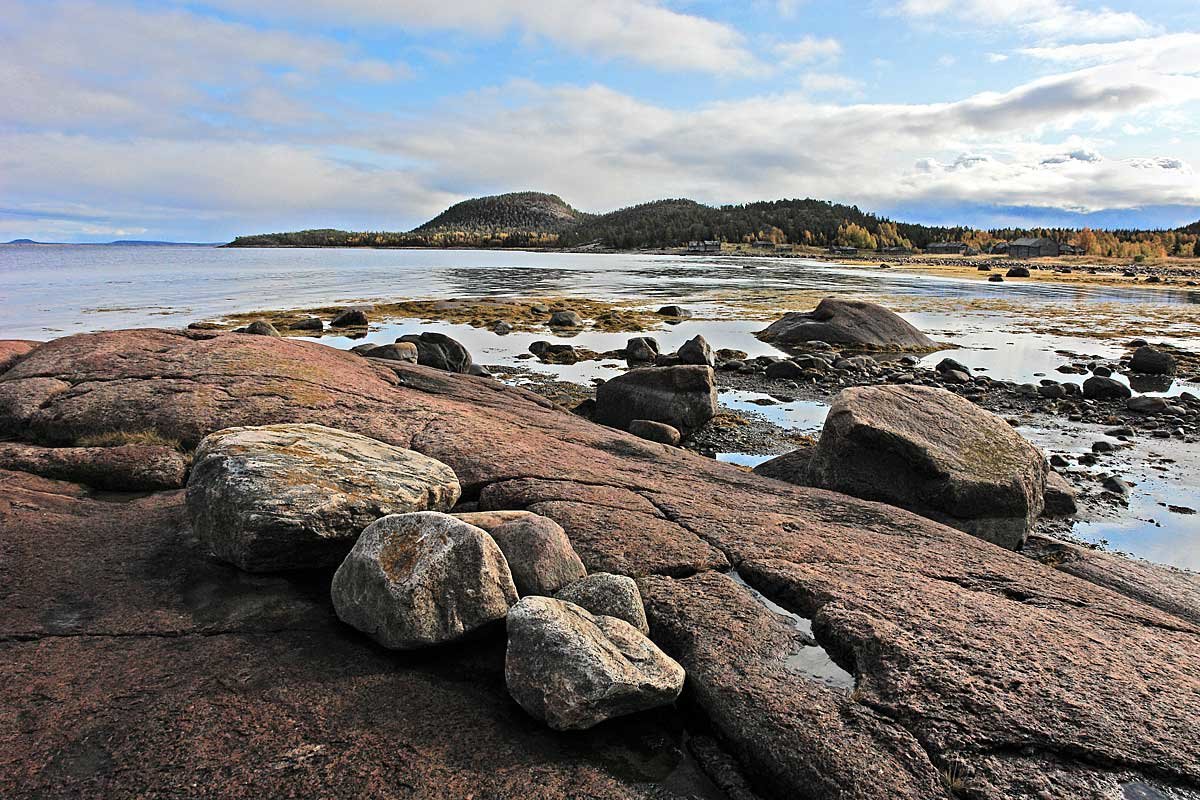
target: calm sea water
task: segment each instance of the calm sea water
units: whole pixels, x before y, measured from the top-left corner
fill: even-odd
[[[1002,298],[1017,302],[1014,312],[912,313],[904,316],[938,339],[956,344],[955,357],[1000,379],[1034,381],[1073,359],[1057,351],[1112,358],[1124,352],[1118,341],[1027,333],[1024,325],[1045,305],[1078,308],[1091,303],[1120,303],[1135,308],[1200,304],[1200,292],[1093,288],[1010,282],[1000,284],[908,274],[865,266],[842,266],[798,259],[695,257],[493,251],[314,249],[225,249],[206,247],[0,245],[0,338],[46,339],[78,332],[152,325],[172,327],[235,312],[380,300],[500,296],[560,296],[678,302],[702,310],[723,308],[731,298],[746,297],[769,302],[773,294],[811,290],[832,295],[981,299]],[[1165,475],[1140,463],[1126,465],[1138,482],[1128,514],[1079,522],[1076,534],[1160,561],[1200,570],[1200,517],[1171,513],[1169,505],[1200,506],[1200,460],[1183,458]],[[368,338],[385,343],[419,329],[438,329],[462,340],[483,364],[519,364],[583,383],[618,373],[617,367],[589,362],[563,367],[515,360],[535,338],[570,341],[601,351],[622,347],[627,335],[585,332],[569,340],[546,333],[500,336],[466,326],[398,320],[374,327]],[[668,351],[700,331],[716,347],[733,347],[755,354],[776,352],[752,336],[763,322],[734,318],[717,321],[695,320],[654,332]],[[731,407],[766,413],[781,426],[816,432],[825,414],[822,403],[797,402],[761,409],[746,393],[726,392],[721,401]],[[1084,452],[1101,431],[1021,430],[1048,451]],[[1175,341],[1200,349],[1200,331],[1187,331]],[[1178,381],[1156,393],[1169,394],[1200,389]],[[755,464],[759,457],[733,453],[722,457],[740,463]],[[347,347],[359,343],[326,335],[325,344]]]

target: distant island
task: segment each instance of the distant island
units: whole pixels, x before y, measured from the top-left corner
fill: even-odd
[[[215,247],[222,246],[220,242],[203,243],[187,242],[161,241],[133,240],[116,240],[108,242],[71,243],[51,242],[42,242],[26,238],[22,238],[3,243],[9,245],[50,245],[61,246],[65,245],[76,246],[146,246],[150,247],[161,246]]]
[[[1200,257],[1200,222],[1174,230],[1104,230],[1057,228],[1012,228],[981,230],[968,227],[940,227],[894,221],[850,206],[814,199],[790,199],[711,207],[688,199],[664,199],[597,215],[576,210],[557,195],[537,192],[517,192],[462,201],[415,229],[404,232],[362,232],[328,229],[240,236],[226,247],[378,247],[493,248],[601,248],[621,250],[688,247],[702,251],[725,242],[772,248],[789,245],[902,253],[918,249],[939,252],[1002,252],[1013,242],[1052,242],[1064,253],[1129,258]]]

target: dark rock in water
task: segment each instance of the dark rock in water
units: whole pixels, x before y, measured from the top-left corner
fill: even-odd
[[[305,319],[291,323],[288,327],[290,330],[313,331],[323,331],[324,327],[323,321],[317,317],[310,317]]]
[[[1108,476],[1102,480],[1102,485],[1106,490],[1123,498],[1128,497],[1132,487],[1124,480],[1116,476]]]
[[[891,503],[948,524],[1009,549],[1018,548],[1043,509],[1047,463],[1040,451],[1011,429],[1004,420],[945,390],[918,386],[855,387],[842,391],[833,401],[807,472],[810,484],[863,498]]]
[[[702,335],[697,335],[683,344],[678,351],[679,360],[684,364],[701,365],[711,367],[715,365],[715,357],[711,347]]]
[[[540,360],[546,363],[565,364],[573,364],[579,361],[579,355],[574,347],[569,344],[557,344],[542,340],[531,343],[528,350]]]
[[[1075,489],[1063,476],[1052,470],[1047,474],[1044,498],[1044,514],[1048,516],[1069,516],[1077,513],[1078,509]]]
[[[527,511],[507,512],[484,512],[455,515],[461,520],[484,530],[492,537],[503,553],[519,596],[537,595],[550,596],[564,587],[585,577],[587,572],[561,526],[552,519]]]
[[[257,335],[275,337],[281,337],[278,331],[271,323],[261,320],[257,320],[252,322],[243,329],[244,334]]]
[[[803,378],[806,368],[791,360],[779,360],[768,365],[765,371],[765,376],[769,379],[788,379],[793,380]],[[826,363],[824,368],[828,369],[829,365]]]
[[[756,474],[766,477],[773,478],[797,485],[808,485],[808,467],[815,451],[815,444],[798,448],[764,462],[754,467],[752,471]]]
[[[970,370],[967,366],[952,358],[947,357],[941,360],[935,367],[936,371],[941,372],[956,371],[970,375]]]
[[[851,348],[884,351],[927,351],[936,349],[936,344],[904,319],[882,306],[864,301],[825,297],[812,312],[790,312],[756,335],[764,341],[785,345],[794,345],[810,341],[821,341]]]
[[[502,320],[496,322],[492,327],[492,331],[498,335],[507,335],[513,331],[513,326],[507,322]]]
[[[634,369],[607,381],[597,388],[594,418],[597,422],[626,430],[632,421],[639,419],[665,423],[683,432],[691,432],[716,416],[717,398],[713,371],[710,367],[690,366],[656,367]]]
[[[1097,366],[1091,370],[1093,374],[1099,377],[1110,377],[1112,374],[1112,370],[1107,367],[1101,366]]]
[[[481,529],[439,512],[419,512],[386,516],[367,526],[332,578],[331,597],[338,617],[388,649],[407,650],[454,642],[483,627],[502,620],[518,597],[507,563],[495,541]]]
[[[1107,453],[1115,451],[1116,447],[1113,443],[1103,440],[1092,443],[1091,448],[1092,452],[1097,453]]]
[[[635,581],[627,576],[599,572],[594,573],[574,582],[555,594],[555,599],[575,604],[595,615],[612,617],[623,620],[645,634],[650,633],[640,592]]]
[[[682,439],[679,430],[668,424],[642,419],[635,419],[630,422],[628,429],[630,433],[641,438],[677,447]]]
[[[194,531],[218,557],[252,573],[329,567],[340,563],[364,527],[385,515],[430,509],[447,510],[457,501],[461,488],[451,468],[427,456],[352,433],[312,424],[284,424],[255,427],[234,427],[214,433],[201,441],[188,482],[187,505]]]
[[[331,327],[361,327],[368,325],[368,318],[366,313],[359,309],[348,309],[337,315],[330,323]]]
[[[419,334],[412,334],[403,336],[397,339],[397,343],[409,342],[416,346],[418,353],[418,361],[420,365],[455,373],[468,373],[472,365],[471,355],[463,345],[449,336],[435,332],[423,332]]]
[[[1067,396],[1068,391],[1065,385],[1056,383],[1042,384],[1037,389],[1039,396],[1050,399],[1061,399]]]
[[[1004,277],[998,273],[990,274],[987,281],[991,282],[1004,282]]]
[[[1007,270],[1005,276],[1011,278],[1026,278],[1030,277],[1030,272],[1028,268],[1020,266],[1016,266]]]
[[[75,447],[49,448],[31,444],[0,442],[0,470],[18,470],[54,479],[70,481],[109,491],[138,492],[181,488],[184,484],[188,465],[182,453],[173,448],[164,446],[131,444],[108,447]]]
[[[582,327],[583,323],[582,319],[576,312],[568,310],[561,310],[553,313],[548,323],[552,327],[573,328]]]
[[[626,361],[637,363],[644,363],[653,362],[659,354],[659,346],[655,338],[649,337],[635,337],[628,340],[625,350]]]
[[[1170,353],[1147,346],[1142,346],[1135,351],[1130,360],[1130,370],[1139,373],[1157,375],[1174,375],[1176,371],[1176,363],[1174,358]]]
[[[385,345],[366,347],[361,351],[361,355],[371,358],[379,358],[414,363],[418,363],[418,350],[415,344],[408,342],[399,342]]]
[[[1128,377],[1130,389],[1140,393],[1165,392],[1170,391],[1175,379],[1169,375],[1158,375],[1138,373],[1131,373]]]
[[[1127,409],[1138,413],[1151,414],[1155,414],[1160,413],[1166,410],[1168,405],[1166,399],[1159,397],[1142,395],[1127,398],[1126,405]]]
[[[659,315],[676,319],[687,319],[693,316],[692,312],[678,305],[666,305],[658,309],[656,313]]]
[[[1125,399],[1130,397],[1132,393],[1128,386],[1112,378],[1094,375],[1084,381],[1082,389],[1084,398],[1093,399]]]
[[[510,694],[525,711],[556,730],[582,730],[613,718],[673,703],[683,689],[684,669],[629,623],[613,617],[595,615],[574,604],[544,597],[525,597],[507,614],[508,641],[504,673]]]

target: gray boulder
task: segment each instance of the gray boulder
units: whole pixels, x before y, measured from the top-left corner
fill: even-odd
[[[1044,498],[1044,516],[1069,516],[1077,513],[1078,509],[1076,492],[1069,482],[1059,473],[1051,470],[1047,476]]]
[[[815,449],[815,444],[803,446],[764,462],[754,467],[752,471],[761,476],[773,478],[797,485],[808,485],[808,467]]]
[[[807,471],[808,484],[862,498],[889,503],[950,525],[1009,549],[1018,548],[1042,511],[1048,465],[1043,455],[1002,419],[947,390],[909,385],[858,387],[843,390],[833,401]]]
[[[653,362],[660,352],[657,340],[651,337],[636,337],[628,339],[625,349],[625,357],[628,362],[635,363],[646,363]]]
[[[433,332],[421,332],[423,333],[406,335],[396,339],[397,343],[411,343],[417,348],[417,364],[454,373],[469,373],[472,363],[471,355],[461,343],[444,334]]]
[[[1176,371],[1176,361],[1170,353],[1147,346],[1140,346],[1132,355],[1129,366],[1132,371],[1137,373],[1157,375],[1174,375]]]
[[[768,365],[765,371],[765,376],[769,379],[799,379],[804,377],[805,367],[791,360],[779,360]],[[826,369],[830,366],[828,363],[823,362]]]
[[[1140,395],[1128,398],[1126,402],[1127,409],[1134,412],[1146,414],[1159,414],[1167,409],[1168,404],[1165,398],[1146,395]]]
[[[701,334],[685,342],[678,350],[679,359],[684,364],[702,365],[711,367],[715,365],[715,356],[711,347]]]
[[[278,330],[269,322],[262,320],[255,320],[244,328],[243,332],[248,334],[275,337],[280,337]]]
[[[433,511],[386,516],[366,528],[333,577],[331,596],[338,618],[390,649],[407,650],[455,641],[504,617],[518,597],[507,563],[499,547],[486,532],[451,516]]]
[[[460,494],[459,482],[450,467],[427,456],[352,433],[312,424],[284,424],[224,429],[205,437],[198,447],[187,487],[187,506],[194,532],[220,558],[250,572],[260,572],[329,567],[339,564],[365,527],[384,515],[453,507]]]
[[[938,348],[935,343],[901,317],[880,305],[864,301],[825,297],[812,312],[791,312],[756,335],[764,341],[785,345],[795,345],[813,341],[819,341],[854,349],[881,351],[930,351]]]
[[[400,361],[411,363],[418,363],[418,348],[410,342],[399,342],[366,349],[360,353],[366,357]]]
[[[506,559],[519,595],[539,595],[550,596],[565,586],[582,578],[588,573],[563,529],[553,520],[531,512],[518,511],[514,512],[477,512],[455,515],[459,519],[487,531],[502,551]]]
[[[634,435],[644,439],[672,446],[678,446],[682,438],[680,432],[672,426],[663,423],[639,419],[630,422],[628,431]]]
[[[555,595],[556,599],[575,604],[596,615],[612,617],[623,620],[645,634],[649,635],[649,628],[641,595],[636,583],[631,577],[601,572],[589,575],[567,586]]]
[[[684,669],[631,624],[613,617],[593,615],[577,605],[546,597],[525,597],[509,611],[507,622],[509,640],[506,653],[505,675],[509,693],[526,712],[556,730],[587,729],[605,720],[673,703],[681,692],[685,676]]]
[[[1128,386],[1112,378],[1094,375],[1085,380],[1082,387],[1083,397],[1090,399],[1128,399],[1132,393]]]
[[[568,310],[562,310],[553,312],[548,323],[552,327],[575,328],[583,326],[583,320],[576,312]]]
[[[659,315],[679,320],[691,318],[693,316],[692,312],[687,309],[677,305],[666,305],[658,309],[656,313]]]
[[[715,417],[717,409],[717,395],[712,367],[687,365],[686,366],[656,367],[633,369],[602,384],[597,388],[594,420],[600,423],[627,430],[633,420],[641,419],[665,423],[684,433],[694,430]]]

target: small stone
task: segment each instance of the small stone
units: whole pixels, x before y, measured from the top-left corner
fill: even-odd
[[[338,618],[390,649],[408,650],[455,641],[506,616],[518,596],[506,560],[499,547],[485,531],[448,515],[432,511],[383,517],[366,528],[333,577],[331,595]]]
[[[625,357],[628,362],[646,363],[653,362],[660,352],[657,340],[651,337],[635,337],[628,340],[625,349]]]
[[[513,331],[513,326],[507,322],[502,320],[496,322],[492,327],[492,331],[498,335],[507,335]]]
[[[680,347],[678,353],[681,363],[698,365],[715,366],[715,357],[711,347],[702,335],[697,335]]]
[[[556,599],[576,604],[593,614],[613,617],[624,620],[644,634],[649,634],[649,628],[640,592],[635,581],[630,577],[601,572],[589,575],[567,586],[555,595]]]
[[[291,330],[316,331],[322,331],[324,328],[324,322],[319,318],[313,316],[308,318],[291,323],[288,327]]]
[[[768,379],[778,380],[779,379],[788,379],[795,380],[803,377],[805,369],[795,362],[787,360],[782,360],[770,364],[766,369],[765,374]]]
[[[638,419],[630,422],[628,429],[629,433],[644,439],[672,446],[678,446],[681,440],[681,434],[674,426],[649,420]]]
[[[576,312],[568,310],[560,310],[553,313],[549,321],[550,327],[573,328],[583,327],[583,320]]]
[[[1083,392],[1084,398],[1093,399],[1125,399],[1131,397],[1131,392],[1128,386],[1111,378],[1094,375],[1083,382]]]
[[[510,610],[507,624],[509,637],[504,674],[510,694],[525,711],[557,731],[587,729],[608,719],[673,703],[681,692],[685,676],[683,668],[628,622],[613,617],[593,615],[577,605],[546,597],[525,597]]]
[[[1138,395],[1140,396],[1130,397],[1126,402],[1127,409],[1134,412],[1150,415],[1161,413],[1167,409],[1168,403],[1164,398],[1144,395]]]
[[[679,319],[685,319],[693,317],[692,312],[678,305],[668,305],[660,307],[656,313],[659,315]]]
[[[276,337],[281,337],[276,328],[271,323],[261,320],[257,320],[250,323],[244,330],[246,334]]]
[[[331,327],[361,327],[368,325],[368,317],[364,311],[357,309],[350,309],[342,312],[330,323]]]

